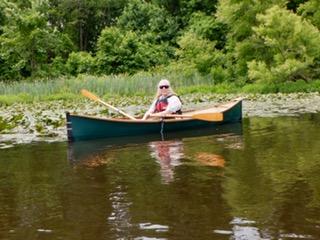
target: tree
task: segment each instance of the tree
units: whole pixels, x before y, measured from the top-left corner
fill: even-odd
[[[212,78],[214,83],[225,81],[228,76],[228,72],[225,66],[225,55],[220,51],[215,48],[215,43],[201,37],[193,32],[190,31],[185,33],[184,35],[180,37],[178,43],[180,48],[177,51],[177,56],[179,57],[179,61],[183,63],[188,66],[192,66],[199,72],[204,75],[210,75]]]
[[[66,58],[68,53],[72,49],[72,45],[68,37],[51,28],[47,23],[47,19],[34,9],[28,9],[20,10],[17,8],[8,9],[8,12],[12,15],[8,15],[8,24],[2,27],[3,34],[0,37],[0,58],[3,62],[2,75],[1,73],[3,79],[17,79],[21,77],[37,76],[46,75],[47,69],[43,69],[57,56],[62,56]]]
[[[254,33],[252,28],[258,24],[256,18],[257,14],[262,13],[267,9],[277,4],[280,6],[286,6],[287,0],[220,0],[218,4],[216,16],[217,16],[217,21],[227,25],[228,29],[227,38],[225,49],[226,49],[227,60],[232,72],[234,81],[247,82],[247,75],[248,71],[247,62],[257,58],[256,48],[250,41],[250,37]]]
[[[5,8],[6,2],[0,2],[0,26],[4,26],[5,24],[6,17],[5,14]],[[2,34],[2,30],[0,27],[0,35]]]
[[[216,12],[216,8],[218,0],[151,0],[151,2],[165,8],[170,14],[176,18],[178,22],[180,27],[183,28],[187,26],[190,19],[193,13],[198,12],[204,13],[204,14],[208,15],[212,15]]]
[[[187,23],[192,15],[192,14],[196,12],[200,12],[204,13],[209,16],[214,14],[215,13],[217,8],[217,4],[218,0],[181,0],[180,6],[180,16],[182,17],[182,21],[185,23]]]
[[[217,19],[222,22],[228,25],[229,29],[229,36],[232,40],[237,41],[241,41],[249,37],[252,33],[252,26],[255,26],[257,24],[256,15],[263,12],[276,4],[280,6],[285,6],[287,2],[286,0],[232,0],[220,0],[218,4],[217,13]]]
[[[300,5],[304,3],[310,1],[308,0],[289,0],[287,3],[287,8],[288,10],[292,10],[293,12],[297,12],[298,9]]]
[[[32,7],[32,1],[36,1],[34,0],[10,0],[8,1],[14,4],[20,9],[28,9]]]
[[[93,51],[100,33],[106,26],[110,26],[114,24],[116,20],[115,20],[122,12],[127,0],[51,0],[43,3],[41,6],[41,12],[45,14],[51,24],[61,32],[67,34],[72,40],[75,46],[81,51]]]
[[[156,4],[159,6],[164,7],[167,11],[171,13],[171,15],[176,16],[179,14],[181,6],[181,0],[151,0],[151,3]]]
[[[186,29],[189,31],[196,33],[196,35],[200,36],[211,41],[214,41],[217,49],[223,49],[224,46],[226,41],[227,27],[222,23],[217,21],[215,17],[206,15],[204,13],[200,12],[194,12],[190,20],[188,26]]]
[[[176,36],[178,30],[178,26],[174,18],[163,8],[151,3],[147,3],[142,0],[131,0],[124,10],[122,14],[118,19],[117,26],[125,30],[129,31],[133,31],[140,35],[141,34],[152,34],[155,43],[160,43],[164,41],[172,41]]]
[[[259,60],[255,59],[248,63],[249,71],[249,78],[255,81],[280,82],[289,81],[294,81],[300,79],[309,80],[320,76],[318,62],[320,58],[320,31],[314,26],[297,15],[276,5],[267,10],[265,14],[259,14],[257,18],[259,25],[253,28],[254,34],[251,40],[253,46],[256,46],[256,54],[262,56]]]
[[[66,68],[69,73],[73,75],[77,75],[83,73],[89,73],[93,74],[95,70],[95,59],[87,52],[71,52],[73,53],[69,54],[69,57],[66,63]]]
[[[301,5],[300,6],[298,10],[299,13],[304,17],[308,19],[316,26],[320,29],[320,1],[316,0],[310,0],[305,3]]]
[[[166,45],[154,45],[147,41],[143,37],[139,37],[138,34],[132,31],[124,31],[115,27],[110,27],[103,30],[97,44],[97,50],[98,48],[96,59],[99,72],[104,74],[119,73],[133,73],[144,68],[146,70],[151,67],[161,64],[166,63],[168,59],[167,52],[170,48]]]

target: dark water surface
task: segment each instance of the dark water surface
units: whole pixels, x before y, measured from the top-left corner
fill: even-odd
[[[111,239],[220,239],[254,240],[259,239],[320,239],[320,115],[310,114],[297,117],[260,118],[244,119],[242,125],[233,126],[229,131],[213,132],[206,132],[207,136],[176,135],[161,142],[161,137],[128,139],[129,144],[113,141],[86,142],[70,145],[66,143],[47,143],[22,145],[0,150],[0,239],[68,239],[75,240],[86,239],[90,240]]]

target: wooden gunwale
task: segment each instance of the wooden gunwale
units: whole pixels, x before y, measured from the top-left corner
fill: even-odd
[[[145,120],[140,119],[134,120],[122,118],[118,118],[98,117],[88,116],[73,114],[70,115],[75,116],[76,116],[84,118],[100,120],[115,122],[134,123],[144,123],[142,124],[149,123],[155,123],[164,121],[165,122],[183,122],[195,120],[191,117],[189,118],[183,117],[179,117],[179,115],[178,115],[173,119],[170,115],[170,118],[149,119]],[[200,113],[212,112],[219,113],[223,113],[230,109],[240,101],[242,101],[242,99],[238,98],[238,99],[231,101],[232,102],[222,104],[215,107],[213,107],[201,110],[187,111],[184,113],[188,115],[188,116],[193,114]]]

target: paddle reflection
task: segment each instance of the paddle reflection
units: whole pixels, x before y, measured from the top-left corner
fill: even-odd
[[[149,145],[151,152],[151,156],[156,159],[160,167],[160,171],[162,183],[167,184],[173,181],[174,179],[174,169],[175,167],[180,165],[181,164],[181,160],[184,156],[183,149],[183,142],[180,140],[173,140],[169,141],[158,141],[150,142]]]
[[[216,154],[204,152],[199,152],[197,153],[196,153],[195,157],[197,161],[204,165],[215,167],[219,167],[223,168],[225,165],[225,160],[223,156]]]
[[[225,168],[225,160],[223,156],[216,153],[201,151],[190,152],[190,148],[185,154],[184,147],[185,143],[181,140],[171,140],[169,141],[154,141],[149,143],[150,154],[152,158],[156,159],[156,162],[160,165],[160,170],[161,180],[163,184],[168,184],[174,181],[174,171],[176,167],[182,164],[192,164],[192,162],[196,162],[201,165],[218,168]],[[188,159],[192,161],[182,161]],[[185,147],[188,148],[188,146]]]
[[[67,154],[69,162],[75,167],[78,167],[83,166],[89,168],[95,168],[101,166],[106,165],[111,162],[114,157],[112,152],[106,151],[109,147],[108,145],[100,144],[97,143],[89,144],[85,142],[80,142],[78,143],[69,144],[68,146],[68,150]]]
[[[108,156],[105,154],[96,154],[89,156],[85,159],[82,161],[80,161],[78,165],[74,165],[77,166],[83,166],[89,168],[94,168],[106,165],[112,161],[112,157]]]

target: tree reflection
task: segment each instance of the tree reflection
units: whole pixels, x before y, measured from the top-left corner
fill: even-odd
[[[320,171],[319,156],[320,134],[318,126],[306,116],[300,118],[283,118],[251,119],[244,131],[245,148],[230,153],[230,165],[227,170],[228,177],[224,183],[224,197],[232,209],[232,216],[241,217],[257,221],[261,234],[276,239],[286,236],[301,236],[305,238],[310,235],[319,236],[319,232],[315,231],[314,225],[319,223],[320,206],[319,202],[319,175]]]

